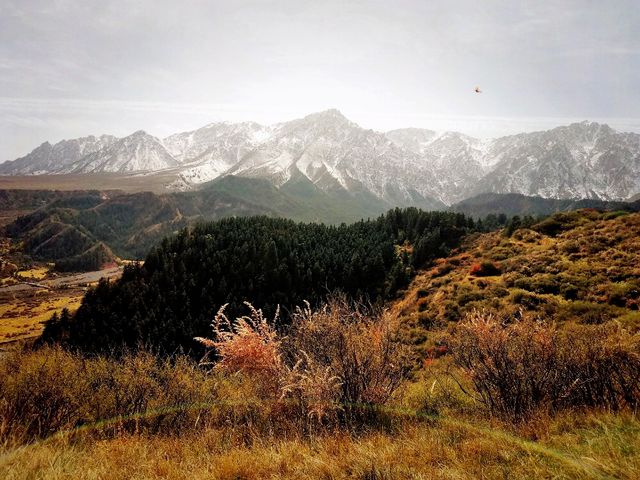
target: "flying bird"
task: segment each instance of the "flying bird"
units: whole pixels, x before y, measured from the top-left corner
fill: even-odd
[[[482,92],[478,86],[475,87],[475,92],[478,93],[482,93]]]

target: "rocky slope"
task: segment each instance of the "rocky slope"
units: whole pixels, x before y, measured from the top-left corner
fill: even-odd
[[[110,135],[103,135],[99,137],[91,136],[68,140],[64,140],[52,145],[46,141],[26,156],[0,164],[0,174],[19,175],[27,175],[61,173],[65,172],[72,165],[87,156],[108,147],[117,141],[117,138]]]
[[[166,149],[160,140],[143,131],[137,131],[131,135],[116,141],[108,146],[83,157],[59,173],[87,173],[116,172],[120,173],[140,171],[153,172],[181,165]]]

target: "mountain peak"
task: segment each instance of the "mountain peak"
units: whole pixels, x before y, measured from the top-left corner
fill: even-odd
[[[596,122],[588,120],[582,120],[584,121],[576,122],[575,122],[569,125],[570,126],[581,126],[586,127],[595,126],[599,126],[601,125]]]
[[[130,135],[128,136],[131,137],[145,137],[150,135],[144,130],[138,130],[136,131]]]
[[[603,135],[608,135],[617,132],[607,124],[585,120],[580,122],[576,122],[563,127],[557,127],[551,131],[564,132],[571,132],[574,134],[592,136]]]
[[[335,108],[330,109],[310,114],[305,117],[305,119],[313,120],[318,119],[336,120],[342,122],[349,121],[339,110]]]
[[[340,117],[345,118],[343,114],[336,108],[331,108],[321,112],[320,113],[326,114],[324,115],[336,116]]]

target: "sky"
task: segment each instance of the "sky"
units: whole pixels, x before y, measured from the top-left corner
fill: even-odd
[[[102,133],[124,136],[140,129],[161,137],[221,120],[275,123],[334,107],[363,127],[382,131],[409,126],[445,130],[458,130],[481,138],[548,128],[581,120],[603,121],[620,130],[640,132],[640,5],[637,0],[533,0],[529,1],[425,0],[364,1],[300,0],[179,0],[0,0],[0,161],[23,156],[42,142]]]

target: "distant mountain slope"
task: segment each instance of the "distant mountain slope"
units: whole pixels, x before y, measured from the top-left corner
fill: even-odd
[[[640,201],[632,202],[616,202],[593,199],[582,199],[578,200],[568,199],[549,199],[512,193],[512,194],[484,193],[454,204],[449,208],[453,211],[463,213],[480,219],[490,214],[498,214],[502,213],[508,216],[520,215],[543,216],[557,212],[575,210],[586,208],[593,208],[601,210],[617,210],[640,211]]]
[[[162,142],[170,153],[181,163],[195,164],[189,168],[205,172],[214,172],[193,181],[197,183],[214,178],[234,165],[253,148],[261,143],[272,134],[273,128],[260,125],[254,122],[248,122],[235,124],[224,122],[214,123],[193,131],[178,133],[165,138]],[[186,177],[192,177],[191,173],[185,173]]]
[[[228,217],[262,215],[273,217],[284,217],[306,222],[349,223],[363,218],[376,217],[390,208],[389,204],[372,196],[366,192],[356,195],[342,191],[332,194],[319,189],[305,177],[293,178],[278,189],[265,179],[226,176],[203,185],[198,191],[169,193],[160,195],[149,192],[126,194],[119,192],[105,194],[97,192],[65,192],[65,196],[53,196],[51,201],[33,213],[19,218],[4,229],[9,236],[24,243],[25,252],[35,258],[73,265],[81,263],[65,261],[71,257],[76,257],[102,243],[117,255],[124,258],[142,258],[151,246],[164,237],[184,227],[202,221]],[[0,200],[5,197],[8,203],[32,198],[37,205],[49,196],[43,197],[36,192],[22,191],[0,191]]]
[[[25,156],[12,161],[0,163],[0,174],[18,175],[52,173],[61,173],[69,169],[71,165],[79,161],[86,156],[108,147],[117,141],[116,137],[108,135],[103,135],[99,137],[90,136],[71,140],[64,140],[53,145],[48,142],[44,143]]]
[[[75,202],[88,198],[92,201],[99,202],[110,196],[113,196],[123,192],[113,191],[81,190],[70,191],[48,190],[20,190],[0,189],[0,209],[5,210],[31,210],[35,210],[45,206],[54,201],[66,202],[65,201]]]
[[[402,129],[391,131],[386,134],[393,142],[417,154],[431,171],[438,184],[437,198],[448,204],[467,197],[477,181],[489,171],[489,165],[492,161],[484,156],[484,145],[482,141],[457,132],[446,132],[439,134],[430,130],[414,129]]]
[[[69,206],[55,202],[28,215],[22,217],[5,227],[7,235],[23,242],[25,252],[38,259],[55,261],[76,256],[103,241],[118,256],[125,258],[141,258],[151,246],[162,238],[200,219],[213,219],[231,216],[258,215],[276,216],[277,212],[269,207],[257,205],[226,193],[211,190],[196,194],[192,193],[157,195],[149,192],[114,196],[92,203]]]
[[[65,173],[133,172],[138,171],[157,171],[178,166],[179,162],[171,156],[162,143],[156,138],[143,131],[138,131],[129,136],[118,140],[103,149],[93,152],[70,165],[65,169]]]
[[[356,195],[366,195],[393,206],[418,205],[434,208],[452,204],[481,193],[514,193],[558,199],[589,198],[607,200],[624,200],[640,193],[640,134],[616,132],[608,126],[590,122],[575,123],[546,131],[518,134],[485,141],[456,132],[437,132],[417,128],[398,129],[383,133],[365,129],[345,118],[338,110],[333,109],[267,127],[253,122],[236,123],[214,123],[193,131],[179,133],[160,139],[140,131],[122,139],[106,136],[64,141],[54,145],[45,143],[26,156],[0,165],[0,174],[10,175],[114,172],[163,177],[162,184],[173,190],[191,190],[203,183],[229,175],[263,179],[278,187],[302,176],[322,191],[334,193],[340,190]]]
[[[546,131],[509,136],[491,142],[487,154],[498,161],[489,173],[477,183],[471,192],[520,193],[548,198],[595,198],[617,200],[624,200],[640,191],[640,135],[633,133],[619,133],[607,126],[596,123],[582,122]]]

